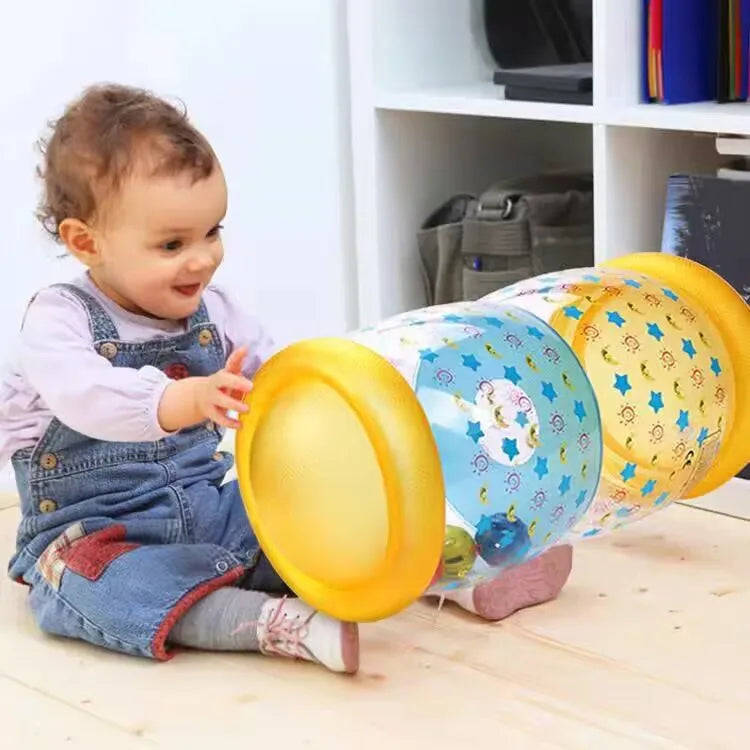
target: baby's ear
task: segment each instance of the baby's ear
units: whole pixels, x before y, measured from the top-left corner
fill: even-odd
[[[96,265],[99,259],[99,254],[94,231],[84,222],[78,219],[68,218],[60,223],[58,230],[60,237],[72,255],[89,267]]]

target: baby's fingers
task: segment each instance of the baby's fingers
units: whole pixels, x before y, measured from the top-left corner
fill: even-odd
[[[220,389],[213,398],[212,401],[212,406],[225,410],[232,410],[241,413],[248,411],[249,406],[240,399],[234,397]]]
[[[242,365],[247,354],[247,347],[240,347],[231,353],[228,358],[225,365],[225,369],[229,372],[237,374],[241,372]]]
[[[210,417],[212,421],[224,427],[237,430],[241,428],[241,423],[237,420],[228,416],[226,412],[219,408],[213,406]]]
[[[228,392],[237,392],[241,394],[249,392],[253,387],[253,383],[249,380],[241,375],[234,374],[224,370],[217,373],[217,379],[219,388]]]

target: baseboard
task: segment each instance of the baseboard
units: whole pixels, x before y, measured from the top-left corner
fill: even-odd
[[[684,505],[733,516],[750,521],[750,480],[738,478],[734,478],[716,490],[704,496],[683,503]]]

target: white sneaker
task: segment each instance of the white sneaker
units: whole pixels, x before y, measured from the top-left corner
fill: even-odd
[[[354,623],[347,623],[335,620],[314,610],[299,599],[289,599],[285,597],[280,599],[271,599],[263,605],[257,627],[257,634],[260,651],[265,654],[283,656],[319,663],[333,671],[354,674],[359,670],[359,645],[358,626]]]

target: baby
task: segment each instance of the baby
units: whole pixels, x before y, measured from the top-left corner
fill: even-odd
[[[265,558],[249,524],[236,481],[225,481],[233,459],[218,447],[225,429],[238,426],[232,414],[246,411],[242,396],[252,389],[252,377],[274,348],[264,328],[211,280],[223,259],[222,224],[228,202],[223,171],[209,143],[176,107],[146,92],[116,84],[89,88],[56,123],[44,150],[42,224],[85,268],[77,281],[41,289],[29,303],[23,320],[18,358],[0,388],[0,466],[11,459],[21,500],[22,515],[9,576],[28,587],[30,607],[41,630],[160,661],[171,657],[176,647],[255,652],[316,662],[336,672],[355,673],[359,663],[358,625],[333,620],[296,599]],[[516,610],[557,596],[570,571],[570,548],[561,547],[480,587],[451,595],[458,605],[494,621]]]

